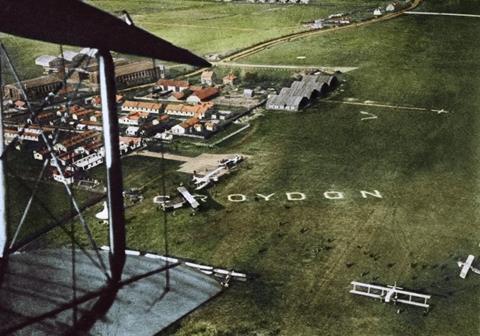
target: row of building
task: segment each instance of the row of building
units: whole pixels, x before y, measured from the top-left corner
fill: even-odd
[[[218,83],[218,79],[216,73],[212,70],[206,70],[201,73],[200,80],[202,85],[206,85],[213,86]],[[225,85],[233,86],[238,83],[237,82],[238,78],[232,73],[230,73],[222,78],[222,82],[224,86]]]
[[[319,29],[333,27],[337,26],[348,25],[354,22],[358,22],[363,20],[370,19],[373,17],[378,17],[388,13],[396,12],[406,8],[410,5],[410,0],[405,1],[396,1],[388,3],[384,6],[378,7],[373,9],[369,9],[365,11],[358,11],[350,13],[338,13],[330,15],[326,18],[321,18],[305,24],[307,28],[315,29]]]
[[[411,1],[410,0],[406,0],[404,1],[396,1],[389,3],[384,7],[379,7],[375,9],[374,10],[373,15],[376,16],[381,16],[385,14],[386,13],[390,13],[394,12],[399,11],[406,8],[410,5]]]
[[[71,184],[80,179],[85,177],[87,171],[103,163],[104,161],[105,152],[101,132],[89,130],[85,131],[61,131],[59,134],[59,140],[53,145],[56,161],[61,166],[61,173],[58,169],[54,160],[50,159],[49,172],[51,177],[56,181]],[[120,151],[122,155],[126,154],[142,146],[142,139],[139,137],[125,137],[123,136],[119,138],[120,146]],[[40,132],[38,128],[34,138],[24,140],[37,142],[36,149],[33,150],[33,157],[37,160],[44,160],[49,159],[51,155],[48,149],[44,146],[40,136]],[[20,131],[20,128],[16,129],[9,129],[9,133],[12,137]],[[43,132],[48,136],[52,133],[47,128],[42,127]],[[23,134],[32,134],[29,126],[29,130]]]
[[[190,85],[189,81],[182,80],[162,79],[157,82],[155,88],[160,94],[163,100],[175,102],[186,102],[190,104],[198,104],[209,101],[216,97],[220,94],[220,89],[217,87],[208,86],[208,87]]]
[[[207,137],[217,130],[219,125],[224,118],[214,109],[214,103],[210,102],[206,102],[192,105],[190,104],[166,103],[167,104],[133,101],[126,101],[122,106],[122,112],[129,112],[119,117],[119,125],[126,127],[125,134],[131,136],[139,136],[146,137],[157,136],[166,131],[174,135],[183,135],[191,133],[202,133],[197,135],[200,137]]]
[[[66,88],[64,85],[65,72],[63,66],[58,65],[67,61],[51,56],[40,56],[36,61],[37,64],[43,64],[45,71],[47,75],[36,78],[23,81],[22,85],[25,90],[27,97],[25,97],[20,86],[16,84],[8,84],[4,86],[4,95],[6,99],[17,100],[26,100],[26,98],[32,101],[44,100],[46,98],[52,96],[61,96],[72,91],[72,85],[83,81],[90,90],[97,90],[99,87],[99,77],[98,67],[95,63],[86,67],[66,68],[70,75]],[[142,61],[129,63],[124,60],[117,60],[115,67],[115,79],[117,88],[125,88],[149,83],[153,83],[164,77],[166,71],[165,66],[151,61]],[[68,58],[76,59],[73,53]],[[83,57],[82,54],[77,54],[76,57]],[[68,65],[72,65],[74,61],[69,61]]]

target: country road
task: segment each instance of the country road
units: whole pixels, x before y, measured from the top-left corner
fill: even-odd
[[[268,47],[286,42],[288,42],[302,38],[337,31],[365,26],[376,23],[392,19],[403,15],[405,11],[410,11],[416,8],[421,4],[423,0],[414,0],[411,5],[403,10],[385,15],[366,21],[343,26],[340,26],[327,29],[322,29],[303,31],[282,36],[269,40],[234,53],[228,56],[219,62],[230,62],[253,54],[263,50]]]
[[[431,12],[424,12],[410,11],[406,11],[405,14],[410,15],[419,15],[438,16],[446,16],[461,17],[480,18],[480,15],[474,14],[451,13]]]
[[[329,67],[317,65],[284,65],[262,64],[251,64],[231,62],[214,62],[213,65],[220,67],[232,67],[247,68],[251,69],[256,68],[263,69],[286,70],[295,70],[316,69],[329,70],[333,72],[336,71],[345,72],[349,72],[357,69],[357,67],[337,67],[333,66]]]
[[[269,47],[281,44],[286,43],[306,37],[329,33],[349,29],[361,27],[396,18],[418,7],[424,0],[414,0],[410,6],[401,11],[391,13],[366,21],[343,26],[340,26],[327,29],[322,29],[302,31],[282,36],[254,45],[233,53],[218,62],[214,62],[212,66],[242,66],[241,63],[235,63],[234,61],[251,55],[260,52]],[[183,75],[182,77],[187,78],[193,77],[202,73],[202,72],[208,68],[202,68]],[[272,65],[259,65],[257,66],[266,68]],[[244,65],[244,67],[253,67],[253,65],[249,64],[248,65]],[[289,67],[288,65],[286,66],[273,66],[277,68],[284,67]],[[308,68],[308,66],[303,66],[302,69]]]
[[[293,41],[301,38],[323,34],[329,33],[342,30],[361,27],[380,22],[386,21],[403,15],[405,12],[410,11],[416,8],[421,4],[423,0],[414,0],[410,6],[401,11],[383,15],[377,18],[362,22],[348,25],[335,27],[327,29],[307,30],[278,37],[255,45],[231,54],[220,61],[213,64],[215,66],[228,66],[228,64],[238,66],[238,63],[233,63],[231,62],[251,55],[260,52],[269,47]],[[194,71],[183,76],[187,78],[195,76],[203,72],[207,68],[203,68]]]

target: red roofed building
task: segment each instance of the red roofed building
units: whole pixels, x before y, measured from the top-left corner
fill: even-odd
[[[187,102],[193,104],[198,104],[212,99],[217,96],[220,92],[218,88],[210,87],[195,91],[192,95],[187,98]]]
[[[229,74],[223,78],[223,84],[226,85],[231,85],[231,86],[235,85],[237,78],[234,74]]]
[[[127,111],[132,112],[136,111],[159,114],[162,108],[162,104],[158,103],[149,102],[129,101],[125,101],[122,106],[122,111]]]
[[[25,102],[21,100],[16,100],[14,104],[15,106],[15,108],[22,110],[26,110],[27,108],[26,102]]]
[[[185,93],[181,92],[173,92],[168,99],[170,101],[184,101],[186,97]]]
[[[162,90],[167,91],[180,92],[190,87],[190,83],[187,81],[180,80],[162,79],[157,82],[157,86],[161,88]]]
[[[132,112],[126,116],[123,116],[119,118],[119,123],[123,125],[133,125],[137,126],[141,123],[146,119],[148,118],[149,114],[150,113],[144,112]]]
[[[170,104],[166,106],[165,111],[166,114],[179,117],[183,117],[187,118],[192,117],[196,117],[200,119],[204,118],[207,111],[211,109],[215,105],[208,101],[207,103],[203,103],[195,105],[174,104]]]
[[[98,96],[96,96],[91,99],[92,106],[93,105],[95,107],[101,107],[101,98]],[[124,99],[124,97],[120,95],[116,95],[116,103],[119,104],[123,103]]]
[[[173,134],[178,135],[182,135],[184,134],[190,129],[200,122],[198,118],[194,117],[185,121],[180,124],[176,125],[171,129],[172,133]]]

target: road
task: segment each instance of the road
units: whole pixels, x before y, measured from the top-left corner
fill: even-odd
[[[406,11],[405,14],[412,15],[421,15],[440,16],[446,16],[461,17],[480,18],[480,15],[472,14],[452,13],[429,12],[422,12],[410,11]]]
[[[414,0],[410,6],[402,11],[386,14],[377,18],[362,22],[353,24],[325,29],[303,31],[282,36],[250,47],[232,54],[225,58],[220,62],[230,62],[237,59],[243,58],[263,50],[268,47],[306,37],[318,35],[331,32],[360,27],[396,18],[404,14],[404,12],[414,9],[420,5],[423,0]]]
[[[183,162],[187,162],[193,159],[192,157],[182,156],[168,153],[154,152],[146,150],[142,150],[140,151],[134,152],[128,155],[131,156],[142,156],[156,158],[176,161]]]
[[[231,54],[219,62],[213,64],[217,66],[228,66],[228,64],[236,64],[231,62],[251,55],[260,52],[265,49],[272,46],[289,42],[302,38],[312,36],[348,29],[361,27],[380,22],[386,21],[403,15],[405,12],[410,11],[416,8],[421,4],[423,0],[414,0],[410,6],[401,11],[383,15],[383,16],[366,21],[343,26],[328,28],[330,29],[322,29],[303,31],[282,36],[263,42]],[[206,68],[202,68],[187,74],[183,77],[188,78],[198,75],[203,72]]]
[[[231,54],[222,60],[212,64],[216,66],[226,66],[239,63],[231,63],[232,61],[252,55],[272,46],[289,42],[302,38],[312,36],[348,29],[361,27],[380,22],[386,21],[400,16],[409,11],[413,10],[421,4],[423,0],[414,0],[410,6],[402,11],[386,14],[380,17],[366,21],[343,26],[328,28],[330,29],[322,29],[302,31],[278,37],[246,48]],[[202,68],[186,74],[182,77],[187,78],[196,76],[202,73],[202,72],[208,68]],[[309,66],[303,66],[302,69],[304,69]]]
[[[231,67],[248,68],[252,69],[257,68],[263,69],[286,70],[309,70],[320,69],[333,72],[338,71],[343,72],[349,72],[357,69],[357,67],[328,67],[316,65],[283,65],[261,64],[251,64],[231,62],[214,62],[213,65],[220,67]]]
[[[354,101],[332,100],[326,99],[328,100],[321,100],[320,103],[328,103],[341,104],[361,106],[368,107],[374,107],[394,109],[401,110],[420,111],[429,112],[434,112],[439,114],[444,113],[448,113],[450,112],[443,109],[437,110],[439,109],[432,109],[420,107],[404,106],[396,105],[392,105],[384,103],[372,102],[368,101],[362,102]]]
[[[358,23],[326,29],[312,30],[302,31],[278,37],[246,48],[231,54],[222,60],[218,62],[213,63],[214,66],[230,66],[228,65],[239,66],[239,63],[232,63],[232,61],[240,59],[262,51],[267,48],[276,45],[290,42],[301,38],[323,34],[348,29],[361,27],[380,22],[386,21],[400,16],[408,12],[412,13],[411,11],[419,6],[423,0],[414,0],[410,6],[402,11],[386,14],[380,17],[366,21]],[[201,68],[181,76],[185,78],[190,78],[200,74],[208,68]],[[124,92],[136,89],[151,87],[151,84],[148,84],[121,91]],[[277,68],[289,67],[288,66],[273,66]],[[303,66],[301,69],[309,68],[311,66]],[[260,65],[258,66],[266,68],[266,65]],[[245,65],[245,67],[252,67],[252,65]]]

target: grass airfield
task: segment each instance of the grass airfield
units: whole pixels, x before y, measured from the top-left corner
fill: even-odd
[[[465,281],[458,278],[457,260],[471,254],[479,255],[479,159],[480,127],[478,112],[480,101],[479,21],[475,19],[409,16],[374,25],[305,39],[269,49],[240,61],[263,64],[321,64],[327,66],[353,66],[359,68],[344,77],[346,81],[330,102],[318,102],[299,114],[270,112],[252,122],[252,130],[233,139],[213,152],[242,153],[253,156],[244,167],[209,191],[212,201],[209,208],[192,217],[187,209],[168,216],[171,254],[250,273],[253,279],[244,284],[234,284],[224,294],[160,335],[376,335],[380,336],[427,335],[437,336],[478,335],[480,331],[479,277],[471,273]],[[146,201],[127,210],[129,248],[163,251],[161,221],[163,214],[152,206],[151,198],[161,192],[159,160],[130,157],[124,160],[125,184],[132,187],[146,186]],[[393,284],[432,295],[432,308],[428,315],[415,308],[388,305],[348,294],[351,280],[384,284]],[[369,100],[388,105],[426,108],[426,111],[343,104],[351,98],[360,103]],[[168,162],[169,188],[189,178],[175,171],[180,163]],[[471,7],[444,1],[437,6],[427,3],[426,9],[446,8],[463,13]],[[172,41],[195,49],[198,40],[193,33],[190,40],[172,32]],[[306,201],[288,202],[284,192],[301,191],[307,195]],[[346,193],[343,200],[326,200],[322,193],[333,190]],[[247,194],[249,201],[242,203],[227,202],[228,194]],[[106,226],[96,223],[93,228],[99,241],[106,241]],[[363,199],[359,190],[379,190],[384,197]],[[253,199],[256,193],[275,194],[269,202]],[[360,111],[374,113],[379,119],[362,121]],[[62,233],[55,232],[50,239],[57,243],[63,241]],[[117,2],[98,1],[99,6],[117,6]],[[445,109],[450,113],[438,114],[430,109]],[[194,1],[174,2],[192,7]],[[203,9],[191,7],[200,15]],[[301,54],[307,56],[305,60],[296,59]],[[272,73],[273,78],[286,75]]]
[[[337,101],[353,98],[360,102],[371,100],[389,105],[428,108],[422,111],[319,102],[299,114],[267,112],[254,122],[252,131],[231,141],[217,152],[239,152],[253,156],[245,168],[209,191],[218,206],[192,217],[187,210],[169,218],[172,254],[242,270],[254,275],[251,282],[235,285],[223,295],[164,334],[193,335],[477,335],[480,329],[478,279],[472,274],[465,281],[458,278],[457,259],[478,250],[478,116],[478,67],[475,56],[479,47],[474,37],[480,29],[480,24],[447,18],[406,17],[370,27],[303,40],[267,50],[241,62],[301,64],[296,58],[299,49],[314,64],[360,67],[347,75],[341,93],[330,98]],[[404,307],[402,314],[396,314],[397,307],[350,295],[348,289],[351,280],[391,284],[396,281],[402,287],[432,295],[432,309],[428,315],[417,309]],[[148,204],[140,206],[129,226],[130,244],[137,248],[159,245],[160,237],[145,234],[159,224]],[[283,194],[289,191],[302,191],[308,196],[306,201],[289,203]],[[357,191],[374,189],[382,192],[384,199],[363,199]],[[345,200],[327,200],[321,194],[330,190],[345,192]],[[227,196],[234,193],[246,194],[250,201],[243,203],[228,203]],[[379,115],[377,120],[361,121],[361,110]],[[255,201],[256,192],[266,195],[276,193],[269,202]],[[445,109],[450,113],[438,114],[430,109]]]
[[[258,278],[244,285],[238,285],[203,310],[187,318],[173,334],[258,335],[477,335],[480,331],[478,278],[473,274],[465,280],[458,279],[457,259],[469,253],[478,254],[478,140],[479,72],[477,35],[480,29],[480,22],[438,17],[405,17],[378,25],[302,40],[267,50],[240,61],[247,63],[300,64],[299,53],[308,57],[303,62],[331,66],[354,66],[360,68],[346,75],[343,92],[331,100],[354,98],[361,102],[371,100],[392,105],[448,110],[448,114],[320,102],[300,114],[267,112],[265,117],[257,120],[253,131],[223,150],[242,152],[253,156],[248,169],[215,188],[216,200],[226,208],[177,222],[182,233],[190,224],[195,233],[190,239],[182,236],[178,254],[190,252],[195,245],[201,255],[205,245],[212,247],[204,255],[210,262],[238,268],[257,274]],[[348,290],[350,280],[388,284],[397,283],[406,288],[432,294],[432,309],[426,317],[418,309],[408,308],[396,315],[396,307],[349,295]],[[225,200],[229,193],[281,193],[286,191],[303,191],[309,196],[305,202],[291,203],[281,196],[270,202],[253,201],[234,205]],[[376,189],[384,193],[384,199],[361,199],[356,191]],[[322,193],[328,190],[345,191],[346,200],[332,201],[323,198]],[[361,121],[360,110],[378,115],[378,119]],[[197,254],[188,256],[205,260]]]

